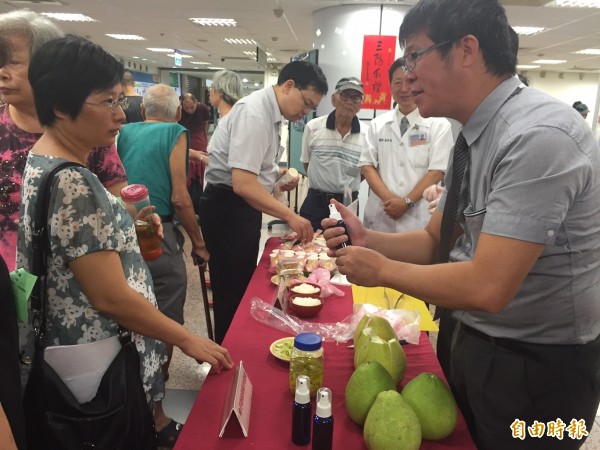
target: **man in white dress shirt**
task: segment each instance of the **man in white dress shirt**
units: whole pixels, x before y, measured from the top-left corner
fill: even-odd
[[[449,154],[453,145],[453,141],[450,123],[444,118],[424,118],[420,115],[402,69],[404,62],[403,58],[399,58],[390,66],[389,73],[392,95],[397,105],[394,109],[374,119],[366,136],[366,145],[361,155],[359,164],[362,168],[362,173],[371,188],[364,214],[364,227],[380,231],[391,232],[407,231],[424,228],[430,218],[426,201],[422,200],[424,190],[429,186],[437,183],[443,179],[448,163]]]

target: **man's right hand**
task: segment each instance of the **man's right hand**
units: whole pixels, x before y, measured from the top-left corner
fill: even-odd
[[[210,258],[210,255],[206,248],[205,244],[200,244],[202,245],[193,246],[191,254],[194,264],[199,266],[205,268]]]
[[[311,242],[314,236],[314,232],[311,223],[306,219],[296,214],[287,223],[290,228],[297,233],[297,240],[298,240],[304,243]]]
[[[352,240],[352,244],[356,246],[367,247],[367,231],[358,217],[347,208],[333,198],[330,203],[335,204],[336,208],[340,213],[350,236],[347,236]],[[333,251],[341,244],[347,241],[344,235],[345,231],[342,227],[336,227],[337,220],[330,218],[324,218],[321,223],[324,230],[323,235],[325,237],[328,248]]]

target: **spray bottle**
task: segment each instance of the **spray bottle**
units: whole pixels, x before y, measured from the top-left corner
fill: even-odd
[[[320,388],[317,392],[317,402],[316,413],[313,420],[313,427],[312,450],[332,450],[333,432],[334,419],[333,418],[331,408],[332,394],[330,388]]]
[[[336,226],[344,228],[346,236],[348,238],[346,242],[340,244],[337,248],[340,249],[350,245],[352,245],[351,239],[348,232],[346,225],[336,207],[334,204],[328,204],[330,212],[329,217],[337,220]]]
[[[311,424],[312,406],[310,401],[309,382],[310,384],[309,377],[305,375],[299,375],[296,380],[295,400],[293,404],[292,429],[292,441],[298,445],[307,445],[311,439]]]

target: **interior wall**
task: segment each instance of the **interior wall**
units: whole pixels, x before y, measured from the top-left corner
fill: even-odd
[[[599,92],[600,74],[560,72],[552,72],[548,71],[542,72],[522,72],[531,81],[531,86],[549,94],[571,106],[576,101],[580,101],[587,105],[590,110],[586,121],[591,127],[594,123],[594,113]]]
[[[364,35],[379,35],[398,36],[398,26],[402,21],[409,7],[392,5],[344,5],[321,9],[314,12],[315,48],[319,49],[319,64],[328,80],[329,90],[317,109],[317,116],[329,114],[333,109],[331,102],[331,95],[338,80],[343,77],[354,76],[360,79],[362,68],[363,45]],[[358,116],[362,119],[373,119],[373,110],[362,109]],[[401,55],[400,48],[396,42],[395,59]]]

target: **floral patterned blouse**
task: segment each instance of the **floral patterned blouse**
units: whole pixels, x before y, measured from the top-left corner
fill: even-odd
[[[0,106],[0,253],[5,260],[10,271],[15,270],[15,259],[17,232],[21,203],[21,188],[22,176],[29,151],[41,136],[41,133],[31,133],[21,130],[14,122],[9,113],[9,108],[6,104]],[[125,171],[119,157],[115,146],[95,148],[90,154],[87,164],[91,171],[95,173],[106,188],[117,182],[126,181]]]
[[[47,291],[47,321],[45,339],[45,345],[72,345],[92,342],[117,335],[119,326],[112,320],[94,309],[83,292],[69,267],[70,262],[82,256],[99,251],[116,251],[119,255],[124,273],[130,287],[141,294],[156,307],[156,302],[150,273],[140,253],[132,217],[125,210],[114,196],[106,191],[96,176],[86,169],[78,167],[68,167],[58,173],[52,185],[48,216],[50,225],[49,237],[52,256],[48,264]],[[22,224],[18,231],[17,265],[29,270],[32,263],[31,241],[32,227],[38,203],[41,177],[65,161],[60,158],[29,154],[23,177],[23,205],[21,218]],[[164,395],[164,382],[160,366],[166,359],[165,347],[161,342],[135,334],[133,334],[140,355],[141,365],[141,376],[149,402],[160,400]],[[33,353],[33,334],[29,325],[26,331],[21,333],[22,347],[30,357]]]

